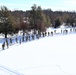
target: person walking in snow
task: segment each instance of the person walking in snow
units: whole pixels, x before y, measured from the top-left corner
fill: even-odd
[[[45,37],[47,34],[47,32],[45,32]]]
[[[49,31],[48,33],[48,37],[50,35]]]
[[[2,50],[6,49],[5,48],[5,41],[2,45]]]
[[[44,33],[42,33],[42,34],[44,38]]]
[[[12,43],[12,38],[10,38],[10,46]]]
[[[20,45],[21,43],[21,38],[20,40]]]
[[[6,41],[7,48],[9,48],[9,44],[7,38]]]
[[[22,42],[24,42],[24,36],[22,36]]]
[[[32,39],[34,40],[34,35],[32,35]]]
[[[26,43],[28,40],[28,35],[26,35]]]
[[[18,43],[18,38],[16,36],[16,43]]]
[[[53,36],[53,32],[51,32],[52,37]]]
[[[28,37],[30,42],[30,35]]]

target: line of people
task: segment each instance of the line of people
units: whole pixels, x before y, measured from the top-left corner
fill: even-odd
[[[20,44],[25,41],[27,41],[25,42],[30,41],[35,39],[39,39],[40,37],[44,37],[48,35],[49,37],[50,35],[53,36],[54,32],[56,35],[56,31],[55,29],[53,33],[53,31],[49,32],[41,32],[43,33],[39,32],[38,34],[26,35],[27,36],[23,35],[22,38],[19,39],[17,36],[15,39],[16,43],[20,43]],[[6,45],[8,49],[10,44],[11,46],[13,42],[13,39],[11,38],[8,40],[10,41],[9,43],[7,38],[5,42],[3,42],[2,46],[2,50],[6,49],[5,48],[5,44]],[[61,33],[66,34],[68,33],[68,30],[66,28],[65,30],[61,30]],[[70,32],[72,32],[72,29],[70,29]],[[76,32],[76,29],[73,30]]]
[[[49,33],[51,32],[46,33],[48,32],[43,32],[42,34],[40,33],[36,34],[28,35],[27,36],[23,35],[22,38],[20,38],[16,37],[15,40],[16,43],[20,43],[20,44],[25,41],[27,42],[28,41],[34,40],[35,38],[38,39],[42,36],[44,37],[48,34],[49,37],[50,33],[53,37],[53,32]],[[6,39],[3,43],[2,46],[2,50],[5,50],[6,46],[8,49],[10,45],[11,46],[13,42],[13,39],[11,38],[7,39],[6,37]]]

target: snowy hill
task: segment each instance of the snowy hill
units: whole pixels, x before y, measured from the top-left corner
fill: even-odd
[[[16,44],[12,46],[9,47],[11,48],[1,51],[0,54],[0,75],[42,75],[40,74],[45,75],[45,74],[48,75],[71,75],[76,74],[76,59],[75,61],[76,55],[76,34],[74,33],[66,35],[61,35],[50,37],[52,36],[42,38],[38,40],[37,39],[33,41],[25,43],[20,44],[22,45]]]

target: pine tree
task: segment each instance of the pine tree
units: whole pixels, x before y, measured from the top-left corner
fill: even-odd
[[[1,20],[0,25],[0,32],[4,34],[5,36],[5,38],[7,38],[7,34],[10,33],[12,33],[14,29],[15,23],[15,19],[14,21],[12,14],[11,16],[11,11],[9,11],[7,7],[3,6],[2,6],[0,10],[0,17],[1,15],[0,20]]]
[[[47,20],[46,17],[46,16],[43,12],[40,6],[37,7],[34,3],[34,6],[32,6],[32,10],[30,12],[30,24],[31,28],[33,28],[35,30],[39,30],[41,33],[41,31],[45,31],[47,26],[47,22],[49,22],[48,18]]]

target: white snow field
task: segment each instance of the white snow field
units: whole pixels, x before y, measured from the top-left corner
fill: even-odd
[[[75,34],[71,33],[73,34],[62,35],[54,36],[45,37],[38,40],[36,38],[36,40],[25,43],[20,44],[22,45],[17,44],[10,46],[9,49],[8,49],[1,51],[0,52],[0,75],[75,75],[76,73],[76,34],[74,33]]]

